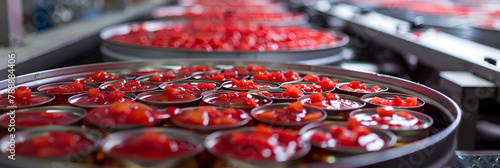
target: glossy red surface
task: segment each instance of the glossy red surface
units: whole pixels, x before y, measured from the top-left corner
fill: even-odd
[[[27,87],[22,86],[16,88],[14,93],[13,94],[9,94],[9,96],[4,98],[0,98],[0,107],[4,108],[10,106],[19,106],[17,107],[25,106],[42,103],[47,101],[51,99],[44,97],[32,97],[31,89]]]
[[[380,87],[376,85],[369,89],[367,87],[365,83],[362,83],[358,81],[351,81],[349,84],[343,85],[338,88],[348,91],[359,92],[378,92],[383,90]]]
[[[407,97],[406,99],[402,99],[397,96],[393,99],[387,99],[383,98],[375,97],[371,100],[371,103],[382,105],[390,106],[407,107],[412,107],[420,105],[420,103],[418,103],[418,98],[416,97]]]
[[[94,124],[99,125],[109,126],[132,125],[139,125],[150,126],[155,124],[159,120],[155,117],[159,114],[159,112],[150,107],[138,102],[134,102],[127,100],[123,102],[116,102],[109,106],[97,108],[92,110],[88,112],[84,119]]]
[[[286,90],[281,93],[274,93],[266,91],[260,91],[254,92],[259,95],[268,97],[272,98],[287,99],[296,99],[304,95],[304,93],[300,90],[292,86],[292,87],[287,88]]]
[[[166,82],[178,80],[182,79],[185,77],[178,76],[172,71],[168,71],[168,72],[161,74],[155,75],[146,80],[152,82]]]
[[[209,51],[217,50],[222,51],[266,51],[289,50],[299,50],[318,49],[332,47],[337,45],[338,37],[328,31],[296,26],[266,26],[222,24],[214,24],[209,22],[199,21],[192,21],[185,24],[178,24],[166,26],[162,29],[150,32],[142,28],[132,28],[128,34],[111,36],[108,40],[133,45],[158,47],[163,48],[186,49],[190,50]]]
[[[251,63],[246,66],[248,67],[234,66],[233,69],[240,73],[249,73],[253,74],[261,71],[267,71],[267,68],[263,66],[260,66],[256,64],[251,64]]]
[[[86,91],[87,89],[83,86],[81,81],[79,80],[77,80],[75,81],[69,85],[60,85],[56,87],[48,87],[40,89],[41,92],[44,92],[52,94],[59,94],[76,93],[80,93]]]
[[[24,100],[20,102],[16,101],[15,103],[10,103],[10,100],[8,99],[0,99],[0,107],[4,108],[10,106],[15,106],[20,107],[25,106],[42,103],[47,101],[51,99],[49,99],[44,97],[31,97],[31,98]]]
[[[164,160],[169,159],[183,155],[195,150],[197,145],[188,141],[176,139],[171,138],[166,135],[159,132],[148,131],[135,138],[131,139],[127,139],[118,144],[114,146],[110,149],[109,153],[113,155],[129,159],[146,160]]]
[[[35,127],[39,126],[60,125],[65,125],[69,123],[73,123],[79,120],[79,116],[74,115],[61,112],[50,112],[50,110],[48,111],[32,111],[28,112],[16,113],[15,117],[16,121],[16,126],[23,127]],[[10,115],[6,115],[1,118],[0,119],[0,125],[8,126],[10,123]]]
[[[88,139],[84,136],[79,133],[68,131],[51,131],[46,135],[40,136],[21,142],[15,144],[16,148],[16,155],[27,156],[31,157],[44,158],[50,158],[65,157],[74,154],[82,154],[89,151],[92,147],[94,142]]]
[[[313,74],[307,74],[307,75],[303,77],[304,82],[305,81],[314,82],[319,82],[321,81],[320,77],[317,76]]]
[[[91,74],[86,75],[86,77],[85,78],[80,80],[82,84],[83,83],[87,83],[100,82],[113,81],[111,80],[125,79],[125,77],[123,77],[111,74],[107,72],[100,70],[101,71],[97,71]]]
[[[333,90],[335,86],[335,83],[331,80],[328,78],[323,78],[320,82],[319,84],[307,84],[303,83],[291,84],[284,85],[281,87],[285,88],[294,87],[301,90],[302,92],[311,93],[316,93],[328,91]]]
[[[305,84],[301,83],[299,84],[289,84],[281,86],[284,88],[289,88],[293,86],[294,87],[299,89],[303,92],[312,93],[317,93],[322,92],[327,90],[323,90],[320,85],[314,84]]]
[[[142,71],[141,70],[137,71],[133,71],[127,73],[129,74],[134,75],[143,75],[158,74],[165,73],[168,71],[160,70],[146,70]]]
[[[154,101],[183,101],[194,100],[200,97],[196,95],[189,91],[183,87],[175,85],[169,85],[164,88],[165,91],[164,94],[159,94],[149,95],[142,98],[143,100]]]
[[[253,79],[256,80],[260,80],[276,82],[288,82],[300,80],[300,76],[297,72],[289,71],[282,71],[272,72],[270,73],[266,71],[261,71],[257,73],[255,73]]]
[[[224,94],[220,94],[218,98],[210,99],[207,103],[215,105],[228,106],[249,107],[254,107],[264,105],[270,102],[266,99],[258,98],[250,96],[247,92],[232,92],[230,93]]]
[[[270,88],[274,88],[274,86],[265,84],[261,84],[253,82],[253,80],[247,80],[243,79],[239,80],[233,78],[232,80],[231,78],[231,85],[229,88],[245,90],[250,89],[261,89]]]
[[[410,128],[420,126],[422,126],[424,123],[418,119],[418,118],[407,112],[401,112],[395,113],[394,108],[390,107],[378,107],[377,110],[377,114],[365,114],[361,113],[356,115],[355,117],[360,123],[364,125],[369,126],[375,125],[380,126],[387,128]]]

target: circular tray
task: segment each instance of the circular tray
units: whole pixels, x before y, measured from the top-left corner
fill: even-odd
[[[34,87],[48,83],[70,80],[83,74],[99,70],[123,70],[130,67],[147,66],[174,65],[216,65],[225,66],[229,65],[242,66],[252,63],[268,67],[269,69],[292,70],[300,73],[309,72],[313,72],[320,75],[327,76],[335,75],[339,77],[354,79],[376,84],[385,85],[389,87],[391,92],[399,92],[414,95],[426,101],[423,111],[434,119],[434,123],[430,129],[430,136],[407,144],[376,152],[336,158],[334,163],[316,162],[306,164],[312,167],[318,166],[325,167],[360,167],[364,166],[385,167],[393,167],[396,165],[401,165],[421,167],[439,167],[452,166],[455,160],[455,152],[457,145],[457,128],[462,116],[462,112],[458,105],[449,98],[433,89],[423,85],[402,79],[380,74],[359,72],[336,68],[285,63],[278,63],[251,61],[241,61],[214,59],[189,60],[185,59],[171,59],[162,61],[128,62],[103,63],[69,67],[42,71],[19,76],[17,85],[21,85],[30,87]],[[6,157],[0,157],[0,167],[37,167],[26,162],[14,162]],[[4,80],[0,82],[0,92],[6,91],[8,86],[8,81]]]

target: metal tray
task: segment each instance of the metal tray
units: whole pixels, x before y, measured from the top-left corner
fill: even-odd
[[[341,77],[361,80],[370,83],[387,85],[391,92],[402,92],[408,94],[414,95],[426,101],[423,111],[434,119],[434,123],[430,129],[430,136],[417,141],[396,147],[376,152],[338,158],[331,164],[322,162],[314,163],[308,163],[308,166],[333,167],[359,167],[363,166],[378,167],[451,167],[455,162],[456,157],[454,152],[457,146],[457,140],[458,126],[462,117],[462,111],[456,103],[446,96],[429,87],[406,80],[390,76],[373,73],[367,73],[329,67],[315,66],[286,63],[280,63],[252,61],[240,61],[216,59],[202,59],[198,60],[178,59],[172,59],[163,61],[127,62],[102,63],[69,67],[42,71],[19,76],[17,79],[17,86],[25,86],[34,87],[48,83],[69,80],[87,73],[99,70],[126,69],[129,67],[146,66],[175,65],[193,65],[197,64],[212,65],[228,65],[245,66],[249,63],[253,63],[273,69],[287,70],[291,70],[299,72],[314,72],[320,75],[334,75]],[[6,157],[0,157],[0,167],[37,167],[25,162],[24,163],[12,161]],[[8,82],[7,79],[0,81],[0,92],[7,90]]]
[[[341,32],[331,31],[341,39],[337,46],[328,48],[311,50],[275,51],[267,51],[263,52],[255,51],[213,51],[209,52],[189,50],[139,46],[110,41],[108,39],[114,35],[125,34],[130,31],[129,24],[140,24],[136,22],[134,23],[127,23],[109,27],[100,31],[100,37],[103,41],[100,47],[102,52],[111,60],[140,60],[163,59],[181,58],[190,59],[210,58],[223,59],[252,60],[279,62],[296,62],[314,65],[318,65],[332,63],[343,60],[342,47],[346,45],[349,41],[349,37]],[[165,24],[171,24],[175,22],[183,22],[183,20],[159,20],[157,21],[151,21],[141,22],[146,30],[153,31],[158,29]]]

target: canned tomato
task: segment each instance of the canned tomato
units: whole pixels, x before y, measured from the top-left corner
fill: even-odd
[[[78,127],[68,126],[51,126],[47,127],[43,127],[30,129],[12,134],[16,137],[11,140],[11,136],[4,136],[0,141],[1,142],[0,149],[4,155],[9,155],[11,154],[10,150],[15,146],[15,156],[16,162],[27,162],[42,168],[49,168],[55,165],[63,167],[70,167],[81,164],[84,165],[88,165],[97,164],[96,153],[99,146],[98,143],[102,138],[102,134],[96,130]],[[15,140],[15,144],[9,143]]]
[[[184,130],[169,128],[143,128],[141,129],[137,129],[112,133],[102,140],[100,144],[102,150],[106,157],[104,165],[124,167],[173,167],[177,166],[182,167],[199,167],[199,165],[193,161],[194,157],[203,151],[203,138],[201,135]]]
[[[362,101],[357,97],[349,95],[333,93],[327,92],[329,93],[317,93],[315,94],[302,96],[299,100],[304,104],[315,106],[325,110],[328,115],[327,119],[332,120],[345,120],[349,117],[349,113],[354,110],[363,108],[366,103]]]

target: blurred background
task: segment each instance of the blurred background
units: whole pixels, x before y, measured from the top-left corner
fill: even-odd
[[[325,56],[329,61],[308,60],[305,54],[301,63],[322,66],[334,66],[352,70],[382,73],[421,83],[441,91],[459,104],[464,112],[464,120],[460,129],[459,148],[466,155],[481,150],[500,150],[500,94],[497,89],[500,84],[500,68],[498,64],[500,60],[500,0],[493,0],[325,0],[275,0],[286,10],[300,14],[306,25],[345,32],[351,39],[339,54]],[[196,6],[188,7],[191,1],[161,0],[2,0],[0,6],[0,79],[7,79],[7,54],[16,54],[16,75],[20,75],[55,68],[111,61],[131,61],[142,59],[142,56],[130,57],[129,53],[104,52],[111,50],[105,45],[101,30],[111,26],[124,23],[183,16],[195,18],[202,16]],[[234,14],[232,10],[222,11],[225,16]],[[269,8],[269,14],[279,9]]]

